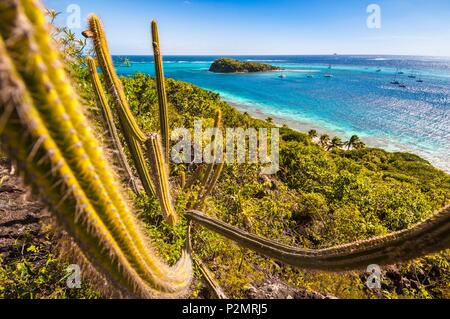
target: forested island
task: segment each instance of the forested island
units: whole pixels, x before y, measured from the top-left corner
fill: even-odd
[[[209,70],[210,72],[221,73],[248,73],[265,72],[272,71],[281,70],[281,68],[268,64],[257,62],[244,61],[240,61],[235,59],[227,58],[222,58],[213,62]]]

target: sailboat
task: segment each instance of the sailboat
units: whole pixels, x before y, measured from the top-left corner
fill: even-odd
[[[416,78],[416,74],[415,76],[414,71],[412,71],[412,72],[408,77],[408,78],[415,79]]]
[[[398,71],[398,67],[394,78],[390,83],[391,84],[396,85],[400,85],[400,83],[397,79]]]

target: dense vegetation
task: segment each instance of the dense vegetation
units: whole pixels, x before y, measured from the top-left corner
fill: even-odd
[[[406,228],[421,220],[450,201],[450,176],[415,155],[404,153],[390,153],[380,149],[364,148],[347,151],[337,147],[327,152],[328,147],[313,143],[311,137],[283,126],[281,130],[281,169],[278,175],[268,178],[260,177],[257,165],[228,166],[214,195],[207,199],[207,213],[260,235],[283,242],[312,248],[325,247],[384,234]],[[366,290],[363,278],[356,274],[325,274],[304,272],[283,266],[239,247],[208,231],[198,228],[195,236],[196,250],[214,271],[227,292],[234,297],[244,297],[251,284],[264,280],[266,274],[276,274],[293,284],[344,297],[359,297],[372,296],[372,292]],[[202,118],[206,124],[212,124],[214,111],[218,106],[222,109],[224,125],[228,127],[271,127],[270,123],[255,119],[238,111],[220,99],[219,95],[199,88],[191,84],[169,79],[166,81],[170,108],[171,127],[192,127],[194,119]],[[448,252],[437,256],[423,259],[398,268],[388,268],[382,294],[386,297],[440,297],[449,296],[450,270]],[[154,131],[158,128],[157,109],[157,95],[154,79],[143,74],[137,74],[122,80],[133,110],[145,131]],[[149,234],[163,246],[162,254],[174,261],[177,256],[172,256],[175,247],[182,247],[182,236],[177,243],[167,244],[174,236],[163,223],[159,226],[149,226]],[[159,221],[159,213],[142,202],[143,216],[152,222]],[[174,166],[171,170],[184,170],[186,167]],[[94,108],[93,100],[85,100]]]
[[[281,68],[268,64],[256,62],[241,61],[229,58],[222,58],[213,62],[209,70],[209,71],[219,73],[245,73],[264,72],[278,70],[282,69]]]
[[[403,153],[391,153],[378,149],[359,147],[348,150],[344,147],[329,147],[330,143],[315,143],[312,134],[308,135],[283,127],[281,131],[281,169],[277,176],[266,177],[259,175],[259,166],[252,164],[227,166],[214,194],[206,199],[205,212],[253,233],[288,244],[312,248],[325,247],[371,237],[406,228],[423,219],[450,201],[450,176],[432,167],[429,163],[414,155]],[[242,248],[196,225],[193,238],[195,251],[214,273],[229,297],[244,297],[269,276],[281,278],[293,286],[307,288],[341,297],[396,297],[441,298],[450,297],[450,269],[448,252],[420,259],[404,265],[385,268],[382,291],[369,291],[365,285],[365,276],[360,273],[331,274],[316,272],[307,272],[289,267]],[[221,100],[220,96],[187,83],[168,79],[166,83],[170,108],[169,113],[171,129],[182,126],[192,128],[195,119],[203,119],[205,125],[211,126],[216,108],[222,109],[224,127],[272,127],[270,122],[258,120],[240,112]],[[65,276],[62,267],[54,267],[54,256],[49,253],[49,263],[32,265],[34,251],[40,251],[40,247],[25,246],[30,253],[30,258],[0,265],[0,296],[33,297],[55,297],[51,289],[56,290],[65,283],[56,279]],[[162,219],[160,209],[155,200],[142,194],[129,196],[146,225],[146,231],[159,248],[159,253],[168,263],[177,260],[185,239],[183,225],[172,230]],[[121,79],[133,112],[145,132],[156,132],[159,127],[157,93],[154,79],[144,74],[137,74],[131,77]],[[78,59],[68,65],[81,95],[101,136],[103,129],[93,91],[85,66]],[[172,185],[178,196],[177,211],[184,211],[189,199],[187,194],[175,187],[178,182],[177,176],[180,171],[193,171],[196,166],[172,165]],[[93,297],[97,295],[89,290],[76,295],[66,293],[66,297]],[[192,297],[198,297],[200,285],[197,281],[193,286]],[[27,291],[23,294],[23,287],[28,285]]]

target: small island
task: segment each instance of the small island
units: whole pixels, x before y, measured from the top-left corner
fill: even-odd
[[[211,66],[209,70],[210,72],[221,73],[249,73],[262,72],[282,70],[281,68],[268,64],[256,62],[241,61],[229,58],[222,58],[215,61]]]

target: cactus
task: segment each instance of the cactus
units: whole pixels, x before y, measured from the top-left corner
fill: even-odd
[[[225,162],[222,158],[222,160],[217,166],[215,170],[213,175],[205,187],[204,190],[200,196],[200,203],[196,207],[200,207],[204,202],[207,196],[211,194],[219,179],[222,173],[225,163]]]
[[[146,145],[148,157],[153,171],[151,175],[156,194],[159,200],[164,217],[168,221],[170,225],[175,225],[178,220],[176,212],[175,212],[170,194],[170,189],[168,177],[168,171],[161,148],[161,142],[158,134],[150,134],[146,142]]]
[[[186,185],[186,175],[185,171],[180,171],[179,174],[180,181],[180,185],[181,189],[184,189]]]
[[[37,190],[52,209],[61,223],[73,237],[88,257],[93,266],[109,277],[122,290],[128,294],[142,297],[153,296],[176,296],[187,291],[191,277],[191,261],[185,253],[177,266],[171,268],[157,258],[142,234],[137,221],[122,196],[97,140],[93,137],[88,123],[80,110],[80,105],[68,81],[57,53],[51,45],[45,24],[45,19],[37,2],[30,0],[5,0],[0,3],[0,43],[0,85],[3,89],[0,98],[0,105],[2,129],[1,134],[3,145],[10,157],[16,161],[27,182]]]
[[[95,95],[102,113],[103,118],[106,124],[106,127],[109,134],[109,138],[112,145],[112,148],[115,152],[118,162],[122,168],[126,175],[126,177],[134,192],[137,193],[139,192],[137,185],[130,167],[129,166],[124,152],[122,146],[114,121],[106,96],[101,84],[99,77],[97,73],[97,68],[95,60],[91,57],[87,57],[87,62]]]
[[[197,211],[190,211],[185,214],[187,218],[200,224],[212,231],[220,234],[244,247],[248,248],[268,257],[273,258],[292,266],[301,268],[328,271],[344,271],[364,268],[371,264],[383,265],[406,261],[450,248],[450,204],[426,220],[409,229],[371,239],[319,250],[303,249],[280,244],[270,240],[262,238],[226,224],[226,223],[205,215]]]
[[[204,263],[193,253],[192,242],[192,222],[188,219],[186,236],[187,238],[186,242],[187,250],[191,255],[196,266],[199,270],[207,285],[210,290],[215,296],[218,299],[228,299],[220,286],[214,278],[214,276]]]
[[[119,115],[119,119],[123,134],[127,144],[137,171],[147,195],[151,196],[155,194],[153,186],[151,182],[150,174],[146,165],[145,159],[141,144],[145,142],[146,138],[145,134],[141,131],[132,114],[121,83],[117,75],[113,65],[104,31],[100,21],[96,15],[89,16],[89,23],[90,29],[83,34],[92,38],[98,62],[102,70],[103,75]]]
[[[157,22],[154,19],[151,24],[152,38],[152,43],[154,55],[155,71],[155,78],[157,87],[159,108],[159,112],[160,126],[162,138],[164,152],[166,161],[169,161],[170,141],[169,127],[168,116],[168,105],[165,87],[164,78],[162,58],[161,50],[160,45],[159,35]]]
[[[205,174],[201,182],[204,187],[207,187],[207,183],[211,178],[213,174],[214,168],[216,165],[217,157],[216,159],[217,153],[217,148],[218,146],[216,142],[215,144],[215,137],[214,134],[211,140],[211,143],[214,143],[213,151],[214,153],[214,162],[209,164]],[[222,125],[222,113],[220,109],[217,109],[214,124],[214,128],[220,128]]]

